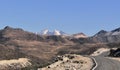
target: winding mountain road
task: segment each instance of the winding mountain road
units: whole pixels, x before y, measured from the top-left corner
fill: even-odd
[[[96,58],[95,59],[97,63],[97,68],[94,69],[96,70],[120,70],[120,62],[118,62],[118,61],[107,58],[105,57],[97,56],[92,58]]]

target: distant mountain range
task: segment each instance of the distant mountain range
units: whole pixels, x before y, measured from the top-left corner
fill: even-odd
[[[89,42],[87,43],[92,42],[100,42],[104,43],[111,42],[120,42],[120,28],[116,28],[116,29],[109,31],[104,30],[100,30],[99,32],[94,35],[90,37],[89,37],[83,33],[78,33],[70,35],[64,32],[59,30],[55,30],[52,32],[51,32],[47,29],[43,30],[39,33],[37,34],[40,35],[40,36],[38,36],[37,39],[41,40],[45,39],[41,36],[51,36],[55,35],[56,36],[62,36],[63,37],[64,36],[68,38],[72,39],[76,38],[74,39],[85,38],[82,42]],[[14,28],[7,26],[2,30],[0,30],[0,31],[2,35],[0,36],[4,35],[5,38],[3,39],[7,38],[11,38],[18,39],[16,38],[24,39],[28,38],[26,39],[33,39],[31,40],[36,39],[36,37],[38,35],[35,36],[36,35],[31,32],[24,31],[23,29],[18,28]],[[2,38],[1,39],[2,41]]]
[[[118,28],[111,31],[108,31],[102,30],[98,32],[95,36],[111,36],[120,35],[120,28]]]
[[[119,28],[109,31],[102,30],[97,33],[92,37],[94,41],[99,42],[120,42],[120,28]]]
[[[47,29],[42,30],[40,33],[37,34],[41,35],[50,36],[54,35],[59,36],[68,36],[74,38],[87,38],[87,36],[83,33],[79,33],[73,34],[71,35],[62,31],[58,30],[55,29],[53,32],[51,32]]]
[[[55,30],[52,32],[51,32],[47,29],[41,31],[40,34],[41,35],[45,35],[49,36],[52,35],[63,36],[67,36],[68,38],[68,36],[73,39],[76,38],[74,39],[85,38],[84,41],[81,42],[100,42],[105,43],[110,42],[108,43],[113,42],[120,42],[120,28],[116,28],[116,29],[109,31],[104,30],[100,30],[99,32],[94,35],[90,37],[89,37],[83,33],[78,33],[70,35],[62,31],[56,30]]]
[[[50,61],[57,55],[70,54],[77,54],[88,55],[92,53],[96,50],[101,47],[119,47],[120,45],[120,28],[119,28],[109,31],[102,30],[97,33],[94,35],[90,37],[87,36],[83,33],[78,33],[71,35],[68,34],[62,31],[56,30],[55,30],[52,32],[51,32],[48,30],[44,30],[37,34],[34,34],[36,33],[26,31],[20,28],[14,28],[7,26],[6,27],[0,30],[0,47],[1,51],[0,52],[0,60],[13,59],[24,58],[22,57],[28,58],[33,62],[32,64],[36,66],[43,66],[52,62],[54,62],[55,61]],[[63,37],[64,36],[66,37]]]

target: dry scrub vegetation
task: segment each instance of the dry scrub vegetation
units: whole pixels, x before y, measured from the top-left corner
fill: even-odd
[[[31,64],[29,59],[25,58],[19,58],[19,59],[5,60],[1,60],[0,63],[0,70],[15,70],[19,69],[19,70],[23,68],[31,66],[33,64]]]
[[[85,57],[78,55],[72,54],[74,55],[70,54],[65,54],[67,55],[59,56],[58,55],[58,59],[57,62],[54,63],[48,66],[43,68],[39,68],[38,70],[90,70],[92,68],[93,64],[92,60],[90,58],[86,57]]]
[[[79,39],[72,39],[68,37],[54,36],[43,36],[37,35],[33,33],[25,31],[21,29],[16,28],[12,28],[7,26],[7,27],[3,28],[5,29],[0,30],[0,60],[8,60],[13,59],[26,58],[31,60],[32,67],[35,68],[39,68],[44,67],[50,64],[55,62],[54,58],[58,55],[71,54],[89,55],[91,54],[99,48],[107,48],[120,47],[120,43],[112,43],[108,44],[100,43],[93,43],[89,42],[90,39],[83,38]],[[27,69],[30,70],[31,68],[31,67],[30,68],[26,68],[23,70]]]

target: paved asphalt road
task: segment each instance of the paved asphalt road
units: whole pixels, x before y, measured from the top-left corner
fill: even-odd
[[[119,62],[115,60],[109,59],[101,56],[97,56],[95,57],[94,57],[98,65],[96,69],[94,70],[120,70],[120,62]]]

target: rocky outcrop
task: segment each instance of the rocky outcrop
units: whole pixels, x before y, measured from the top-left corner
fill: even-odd
[[[110,52],[109,56],[116,57],[120,57],[120,48],[116,49],[111,49]]]
[[[58,56],[58,57],[55,63],[52,64],[48,66],[43,68],[39,68],[38,70],[90,70],[92,68],[93,64],[92,60],[90,58],[86,57],[85,57],[78,55],[72,54],[74,55],[70,54],[66,54],[68,55]]]

